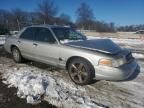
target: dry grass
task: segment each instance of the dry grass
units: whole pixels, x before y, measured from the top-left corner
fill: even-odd
[[[101,32],[103,33],[97,32],[86,32],[84,33],[86,36],[90,36],[103,37],[116,38],[124,38],[128,39],[126,38],[131,39],[138,39],[143,38],[144,40],[144,34],[135,34],[135,32],[123,32],[111,33],[107,33]]]

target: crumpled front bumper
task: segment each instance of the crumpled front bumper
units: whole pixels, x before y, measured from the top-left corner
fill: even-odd
[[[109,80],[114,81],[127,80],[131,80],[135,78],[136,78],[140,71],[140,68],[138,64],[135,59],[131,60],[130,62],[123,65],[117,68],[105,66],[97,66],[93,67],[95,68],[95,79],[98,80]]]

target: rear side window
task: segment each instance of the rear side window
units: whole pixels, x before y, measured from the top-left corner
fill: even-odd
[[[56,41],[52,34],[49,30],[50,29],[44,28],[37,28],[36,36],[35,40],[38,41],[42,42],[55,43]]]
[[[34,40],[35,28],[28,28],[21,34],[20,38],[30,40]]]

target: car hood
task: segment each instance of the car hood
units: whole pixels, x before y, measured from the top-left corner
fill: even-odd
[[[63,44],[68,46],[75,47],[85,49],[91,50],[94,51],[103,52],[101,53],[115,54],[119,53],[121,50],[121,48],[111,40],[109,39],[97,39],[93,40],[89,40],[77,41],[70,42]]]

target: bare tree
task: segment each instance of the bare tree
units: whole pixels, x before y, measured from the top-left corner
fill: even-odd
[[[11,13],[7,10],[0,9],[0,24],[7,28],[9,28],[9,27],[11,20]]]
[[[19,8],[13,9],[11,11],[0,9],[0,26],[12,30],[19,30],[23,27],[28,25],[39,24],[51,24],[64,25],[68,25],[74,28],[76,28],[76,26],[77,24],[77,28],[81,28],[89,30],[95,30],[99,32],[111,32],[115,31],[115,28],[114,23],[108,23],[101,21],[95,20],[95,18],[92,10],[89,5],[85,4],[87,3],[82,3],[76,12],[77,16],[77,20],[75,24],[71,21],[70,16],[64,13],[60,14],[60,16],[57,16],[58,10],[57,5],[56,7],[53,1],[54,0],[44,0],[38,4],[38,10],[34,12],[27,12],[20,9]],[[122,30],[129,31],[134,30],[143,29],[144,26],[142,25],[138,26],[133,26],[119,27],[118,30]]]
[[[28,17],[29,21],[29,23],[30,25],[41,24],[41,22],[39,18],[39,16],[37,12],[29,12],[28,15],[29,19]]]
[[[89,27],[89,23],[94,20],[94,15],[92,10],[88,4],[84,3],[82,3],[79,8],[78,8],[76,12],[77,16],[77,21],[78,25],[82,27],[84,29],[88,29]]]
[[[13,22],[14,27],[18,26],[17,27],[18,31],[19,30],[23,27],[27,25],[28,19],[28,13],[18,8],[12,10]]]
[[[56,7],[54,3],[52,0],[44,0],[39,4],[38,5],[38,14],[41,21],[46,24],[50,24],[54,23],[54,18],[58,11],[57,5]]]
[[[64,13],[62,13],[59,17],[60,19],[67,23],[70,22],[71,22],[71,20],[70,16]]]

